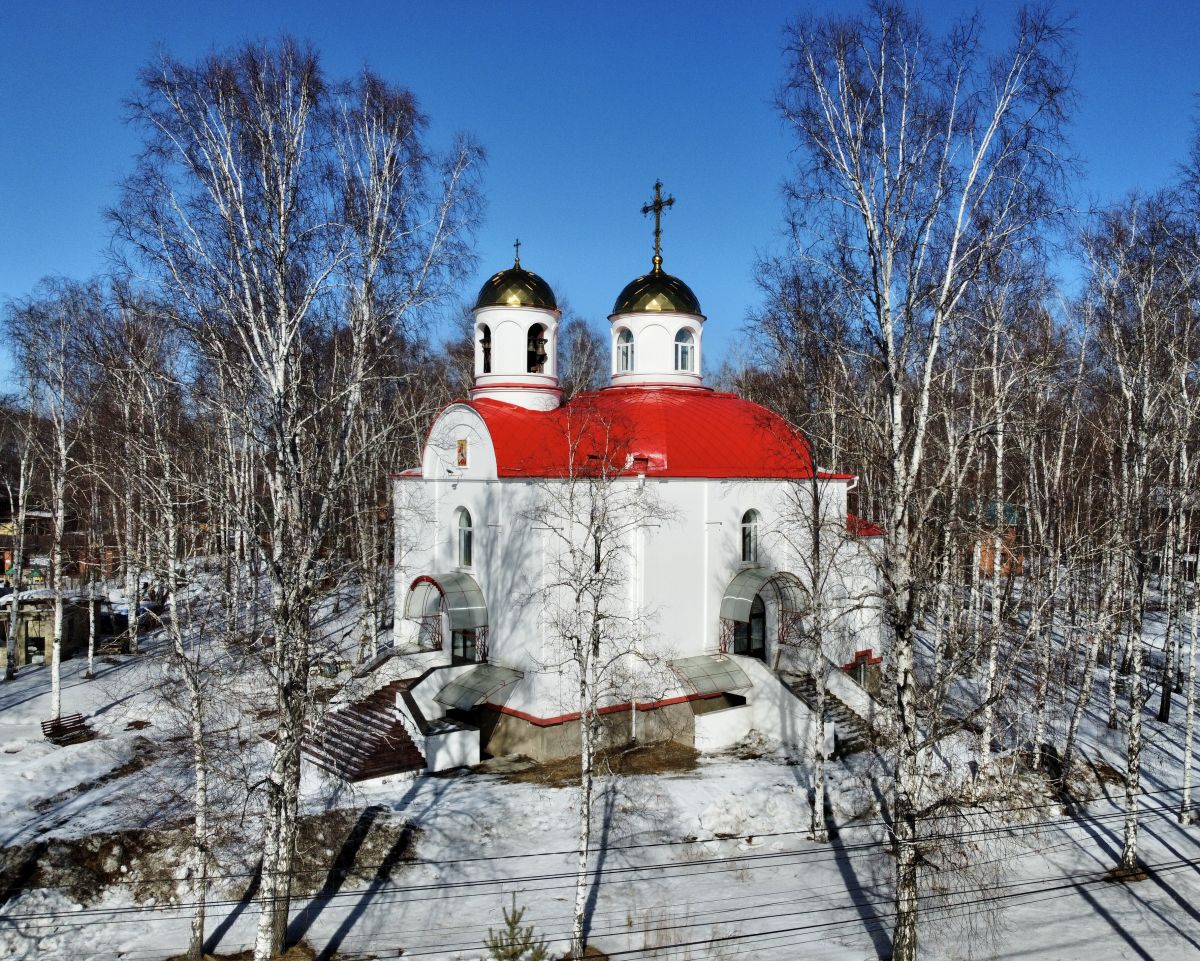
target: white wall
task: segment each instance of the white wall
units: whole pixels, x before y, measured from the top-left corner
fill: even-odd
[[[727,749],[744,739],[754,728],[754,706],[747,704],[695,716],[695,735],[694,746],[697,751],[709,753]]]
[[[569,675],[548,667],[556,653],[548,646],[539,586],[544,582],[548,536],[531,518],[549,480],[497,479],[495,451],[482,418],[467,405],[455,404],[445,410],[431,432],[423,459],[424,479],[401,478],[395,482],[398,553],[396,571],[396,638],[401,649],[415,641],[414,625],[403,618],[408,586],[417,575],[443,573],[458,569],[456,511],[463,506],[472,514],[474,536],[472,574],[481,587],[489,609],[489,659],[526,672],[526,679],[508,696],[511,707],[544,717],[566,712],[572,703],[574,685]],[[759,564],[769,569],[793,571],[802,577],[803,529],[795,514],[797,485],[784,481],[648,478],[644,483],[671,516],[644,528],[630,544],[629,573],[623,602],[646,615],[642,652],[665,660],[718,650],[721,600],[730,581],[741,569],[740,521],[746,509],[755,508],[761,516]],[[861,544],[843,538],[837,559],[846,559],[846,596],[859,597],[873,584],[875,567]],[[879,649],[878,610],[856,600],[844,623],[853,627],[851,644]],[[845,519],[846,481],[824,481],[822,501],[831,518]],[[686,693],[662,671],[637,692],[641,701]],[[469,466],[460,469],[455,462],[457,439],[468,440]],[[768,664],[774,655],[774,629],[768,625]],[[638,485],[635,477],[618,481],[619,485]]]

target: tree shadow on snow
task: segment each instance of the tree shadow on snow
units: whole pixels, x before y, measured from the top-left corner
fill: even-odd
[[[1096,916],[1102,918],[1112,929],[1138,956],[1146,961],[1154,961],[1154,955],[1142,947],[1135,935],[1101,903],[1088,887],[1088,880],[1075,884],[1075,889],[1092,909]],[[1097,847],[1103,851],[1111,864],[1117,863],[1119,852],[1115,842],[1085,813],[1077,810],[1073,812],[1075,822],[1091,837]],[[1200,948],[1200,944],[1191,936],[1181,929],[1179,925],[1136,894],[1130,884],[1118,886],[1166,925],[1177,932],[1194,946]],[[1184,901],[1159,880],[1155,879],[1157,886],[1172,896],[1179,904],[1184,905]],[[1188,904],[1185,908],[1195,919],[1200,913]]]
[[[885,922],[879,916],[872,893],[868,888],[869,881],[863,882],[854,866],[854,859],[846,849],[831,813],[831,805],[826,797],[824,811],[829,844],[834,854],[834,862],[842,878],[852,903],[871,937],[876,954],[880,958],[890,958],[892,953],[892,941]]]
[[[262,864],[261,859],[256,865],[251,875],[250,882],[242,896],[234,907],[225,917],[209,934],[204,943],[204,954],[214,954],[222,940],[239,918],[254,901],[261,883]]]
[[[291,921],[287,929],[286,938],[289,944],[298,943],[308,932],[314,921],[341,889],[353,869],[360,850],[372,827],[386,809],[379,805],[371,805],[362,811],[331,864],[321,888]]]
[[[437,806],[453,782],[452,778],[418,777],[412,781],[402,797],[390,805],[393,812],[404,812],[407,819],[399,835],[378,864],[370,881],[359,893],[356,902],[349,907],[318,956],[317,961],[329,961],[341,947],[347,937],[375,900],[391,883],[394,870],[412,850],[417,824],[425,813]],[[294,944],[309,932],[328,907],[339,908],[344,899],[352,896],[352,892],[341,892],[346,878],[353,868],[357,853],[375,822],[389,808],[375,804],[363,811],[330,869],[324,885],[289,925],[287,943]],[[407,811],[424,787],[428,787],[431,783],[435,785],[421,811]]]
[[[402,829],[400,834],[376,869],[374,876],[357,901],[345,916],[318,956],[316,961],[329,961],[340,948],[343,942],[378,894],[390,883],[392,872],[401,861],[410,848],[416,830],[411,823],[406,823]]]
[[[592,879],[585,902],[583,924],[584,942],[589,939],[594,915],[599,897],[603,873],[609,846],[609,837],[613,822],[616,803],[616,787],[610,784],[605,790],[603,806],[603,816],[596,860],[592,873]]]

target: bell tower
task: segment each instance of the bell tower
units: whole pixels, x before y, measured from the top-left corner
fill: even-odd
[[[654,199],[641,208],[644,215],[653,213],[655,222],[652,271],[631,281],[619,294],[610,317],[612,336],[612,386],[675,387],[702,387],[701,348],[705,318],[695,295],[686,283],[662,270],[662,214],[674,205],[675,197],[662,197],[662,181],[656,181]]]
[[[514,265],[491,276],[481,289],[474,308],[474,386],[471,392],[472,399],[492,399],[536,410],[549,410],[558,406],[561,400],[557,367],[557,338],[561,315],[552,290],[543,279],[522,267],[519,258],[520,240],[514,241]]]

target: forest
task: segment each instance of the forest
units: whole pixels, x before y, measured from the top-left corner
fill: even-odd
[[[746,306],[746,356],[730,356],[711,382],[777,411],[808,436],[817,461],[859,475],[854,512],[883,526],[881,599],[891,640],[880,697],[891,719],[885,754],[886,823],[895,856],[893,958],[917,958],[920,904],[945,811],[982,803],[1016,804],[1000,764],[1015,757],[1070,801],[1082,722],[1097,698],[1125,750],[1123,843],[1113,877],[1137,880],[1144,742],[1168,725],[1184,732],[1177,821],[1191,824],[1196,665],[1200,389],[1200,135],[1171,183],[1082,210],[1074,193],[1070,33],[1048,11],[1022,11],[1000,50],[986,48],[975,20],[938,36],[904,7],[877,2],[858,15],[796,19],[775,105],[794,142],[795,167],[780,204],[790,243],[758,264],[760,303]],[[465,137],[435,152],[415,95],[368,70],[346,80],[326,76],[316,49],[285,37],[185,63],[165,54],[145,67],[127,109],[143,147],[107,213],[113,236],[111,272],[91,279],[50,278],[3,310],[16,376],[0,408],[0,513],[7,522],[7,675],[16,676],[19,599],[32,588],[55,604],[46,660],[54,674],[53,716],[62,714],[58,675],[66,604],[118,588],[129,613],[125,654],[137,654],[143,601],[160,602],[168,645],[164,674],[188,737],[195,839],[190,878],[202,905],[220,799],[211,798],[236,752],[221,724],[229,678],[254,669],[257,700],[274,718],[270,769],[255,790],[263,820],[257,959],[279,953],[286,940],[301,761],[314,675],[368,662],[389,642],[395,537],[389,474],[416,465],[432,418],[471,387],[472,346],[466,318],[447,335],[436,323],[479,271],[473,231],[484,214],[483,147]],[[605,383],[608,347],[586,318],[568,313],[562,368],[567,396]],[[313,628],[323,604],[347,591],[362,612],[350,635],[330,637]],[[976,746],[970,765],[931,777],[930,753],[964,735]],[[208,578],[202,614],[183,589],[199,570]],[[206,920],[199,909],[190,956],[199,958]],[[47,521],[35,544],[25,540],[33,516]]]

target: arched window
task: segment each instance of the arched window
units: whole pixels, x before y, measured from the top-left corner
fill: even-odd
[[[482,360],[482,374],[490,374],[492,366],[492,344],[490,327],[485,324],[480,327],[481,334],[480,341]]]
[[[741,521],[741,559],[743,563],[758,563],[758,543],[760,514],[752,509],[745,512]]]
[[[458,566],[463,567],[472,567],[472,536],[473,532],[471,514],[464,508],[460,508],[458,512],[458,523],[457,527],[458,541]]]
[[[678,331],[675,338],[675,370],[685,372],[695,372],[695,339],[691,330],[684,328]]]
[[[630,372],[634,370],[634,339],[632,333],[627,329],[622,329],[617,337],[616,358],[617,372]]]
[[[547,346],[546,329],[542,324],[534,324],[529,327],[527,345],[527,373],[544,373],[545,364],[547,359]]]

